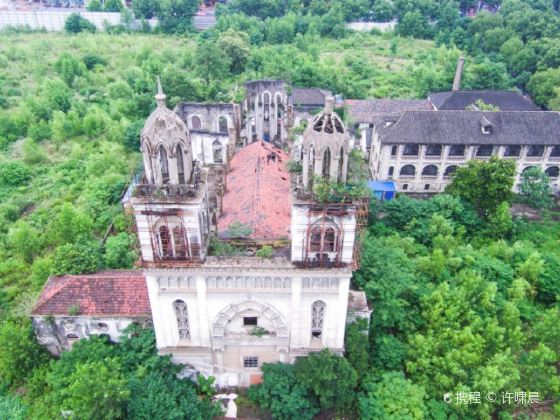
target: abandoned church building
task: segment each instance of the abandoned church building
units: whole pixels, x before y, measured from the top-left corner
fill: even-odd
[[[140,256],[136,270],[116,270],[84,275],[50,277],[31,313],[38,339],[55,355],[70,347],[74,341],[95,334],[106,334],[114,341],[130,323],[153,324],[160,354],[169,354],[191,372],[215,376],[219,386],[247,386],[260,380],[260,367],[267,362],[294,362],[297,357],[326,348],[342,354],[347,321],[372,315],[363,292],[351,290],[351,277],[359,262],[360,240],[367,222],[368,197],[345,197],[332,204],[318,199],[312,186],[323,180],[344,184],[352,177],[349,164],[353,149],[361,150],[372,180],[392,181],[399,192],[432,193],[442,192],[452,172],[472,159],[488,159],[492,154],[516,160],[518,176],[529,167],[540,166],[549,175],[555,193],[558,189],[560,158],[560,114],[541,110],[517,92],[459,91],[431,94],[426,100],[345,100],[323,89],[291,87],[279,80],[257,80],[246,83],[244,100],[239,103],[180,103],[171,111],[160,85],[156,97],[157,107],[146,121],[140,137],[144,171],[140,180],[132,184],[122,203],[135,220]],[[493,107],[492,112],[480,109],[481,103]]]

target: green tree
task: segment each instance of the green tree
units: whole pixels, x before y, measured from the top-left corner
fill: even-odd
[[[489,216],[488,221],[489,236],[496,238],[504,238],[508,237],[511,233],[513,226],[513,222],[512,218],[509,204],[507,202],[503,202],[497,207],[496,211]]]
[[[58,275],[73,274],[80,274],[93,273],[101,269],[103,265],[103,259],[99,244],[95,241],[81,241],[74,243],[70,243],[62,245],[55,249],[53,269],[54,273]]]
[[[354,390],[357,384],[357,374],[355,370],[345,358],[334,355],[329,349],[325,349],[320,352],[310,353],[307,357],[298,359],[295,365],[294,371],[297,381],[313,392],[319,401],[320,405],[323,410],[334,409],[341,411],[350,407],[354,399]]]
[[[424,402],[426,395],[424,388],[405,378],[403,372],[388,372],[383,374],[380,378],[374,378],[372,375],[365,378],[362,384],[363,392],[358,395],[360,416],[361,419],[380,419],[384,418],[417,419],[424,419],[427,409]]]
[[[9,230],[8,239],[11,246],[18,255],[28,263],[31,263],[41,248],[42,242],[39,237],[38,231],[22,220],[20,220]]]
[[[399,21],[396,27],[396,31],[399,35],[403,36],[407,36],[417,38],[426,38],[430,36],[431,32],[429,24],[425,16],[424,16],[418,11],[414,11],[412,12],[406,12],[403,17]]]
[[[57,213],[56,217],[49,226],[47,234],[50,243],[57,244],[73,243],[81,240],[85,238],[89,239],[92,227],[92,222],[88,215],[77,209],[71,203],[65,203],[60,208]]]
[[[229,69],[234,73],[239,73],[244,70],[250,54],[250,49],[249,38],[247,34],[243,32],[236,31],[232,29],[228,29],[227,31],[220,33],[217,43],[219,48],[223,50],[229,58],[231,64]]]
[[[518,201],[537,209],[548,209],[553,206],[552,192],[549,178],[540,167],[533,167],[523,171],[521,182],[519,186]]]
[[[199,76],[208,82],[214,79],[223,79],[226,77],[231,66],[231,62],[229,56],[218,45],[216,41],[212,40],[205,40],[197,46],[196,63],[196,70]]]
[[[71,85],[73,81],[77,76],[81,76],[85,73],[86,69],[84,64],[79,60],[70,54],[68,53],[63,53],[55,63],[55,69],[62,79],[69,85]],[[69,107],[60,110],[66,111]]]
[[[0,383],[6,384],[12,387],[21,385],[31,376],[33,369],[47,362],[48,358],[45,350],[37,343],[34,331],[30,323],[26,318],[21,320],[8,320],[0,324]]]
[[[27,408],[21,401],[19,397],[6,393],[3,395],[0,389],[0,412],[3,418],[11,420],[24,420],[28,418],[27,412]]]
[[[123,6],[121,0],[106,0],[105,2],[105,6],[104,11],[109,12],[121,12]]]
[[[513,187],[515,171],[515,164],[512,160],[500,159],[493,156],[486,162],[475,160],[469,161],[467,166],[459,168],[455,171],[452,177],[452,181],[446,189],[446,192],[461,198],[474,205],[482,216],[487,217],[496,212],[497,208],[502,202],[511,203],[513,196],[512,187]]]
[[[132,0],[132,7],[134,14],[136,18],[152,19],[160,13],[160,2],[157,0]]]
[[[355,322],[347,326],[345,340],[345,356],[359,376],[364,374],[367,372],[369,365],[368,361],[369,357],[368,326],[367,320],[363,318],[358,318]]]
[[[93,32],[97,31],[95,25],[77,13],[73,13],[66,19],[64,27],[66,32],[71,33],[78,33],[86,31],[87,32]]]
[[[104,257],[106,268],[117,269],[132,268],[137,256],[134,246],[134,239],[125,232],[123,232],[117,235],[108,237],[105,244],[105,253]]]
[[[160,3],[160,10],[156,12],[159,22],[159,27],[166,33],[179,33],[184,32],[192,28],[192,19],[198,8],[198,0],[162,0]]]
[[[548,106],[550,101],[554,100],[555,96],[555,92],[554,89],[560,86],[560,68],[552,69],[542,70],[544,71],[538,71],[531,76],[527,85],[527,89],[537,104]]]
[[[290,420],[296,418],[304,420],[308,419],[310,420],[320,411],[314,399],[308,392],[305,386],[296,379],[293,365],[280,363],[272,364],[265,363],[262,367],[263,375],[263,382],[258,385],[254,385],[250,387],[248,393],[250,398],[260,406],[270,410],[273,418],[281,420]]]
[[[27,166],[20,162],[16,161],[9,162],[0,162],[0,187],[18,187],[24,185],[28,183],[32,176],[32,172]]]

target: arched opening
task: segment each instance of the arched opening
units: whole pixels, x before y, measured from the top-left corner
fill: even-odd
[[[312,304],[311,313],[311,320],[312,318],[311,327],[311,338],[321,339],[324,325],[324,319],[326,304],[322,301],[318,300]]]
[[[344,150],[341,146],[340,152],[338,166],[338,181],[339,183],[343,182],[343,176],[344,156]]]
[[[406,165],[402,167],[400,171],[400,176],[415,176],[415,166],[411,165]]]
[[[529,148],[527,152],[527,157],[542,157],[542,156],[544,152],[544,146],[538,145],[531,145],[533,146],[529,146]]]
[[[314,149],[312,145],[309,149],[308,162],[308,184],[310,189],[311,189],[313,185],[314,175],[315,177],[314,168],[315,163],[314,161],[315,157],[314,156]]]
[[[391,148],[391,156],[393,156],[393,157],[397,155],[398,147],[397,145],[393,145]]]
[[[170,238],[169,230],[168,230],[167,226],[160,226],[158,233],[158,240],[160,248],[161,254],[162,259],[166,259],[171,258],[173,254],[172,249]]]
[[[559,175],[559,167],[557,166],[550,166],[552,167],[548,167],[545,171],[545,174],[551,178],[557,178]]]
[[[522,171],[522,174],[524,174],[529,170],[535,168],[535,166],[527,166],[529,167],[525,167]]]
[[[451,176],[451,174],[452,174],[456,171],[457,167],[456,165],[450,165],[445,169],[444,176],[447,177]]]
[[[429,156],[441,156],[442,150],[442,145],[428,145],[426,151],[426,155]]]
[[[160,170],[161,168],[162,183],[166,185],[169,181],[169,171],[167,153],[164,146],[160,145],[159,150]]]
[[[325,229],[323,244],[323,251],[326,252],[334,252],[335,250],[336,232],[334,228],[330,227],[329,227]]]
[[[465,152],[465,145],[451,145],[449,151],[449,156],[457,157],[461,157],[464,156]]]
[[[492,155],[493,150],[493,146],[491,145],[481,145],[479,146],[478,146],[476,154],[477,157],[487,157]]]
[[[180,339],[190,339],[190,333],[188,315],[188,311],[187,306],[185,302],[181,300],[176,300],[173,304],[177,321],[178,330]]]
[[[550,156],[551,157],[560,157],[560,146],[554,146],[551,151]]]
[[[520,157],[521,147],[517,145],[509,145],[511,146],[507,146],[504,152],[504,157]]]
[[[183,156],[183,150],[182,146],[178,143],[176,152],[177,160],[177,169],[178,179],[180,184],[185,184],[185,172]]]
[[[407,144],[404,146],[403,155],[404,156],[418,156],[419,154],[419,146],[415,144]]]
[[[228,133],[228,122],[226,117],[222,116],[220,116],[218,121],[219,127],[219,132],[222,133]]]
[[[311,252],[320,252],[321,250],[321,228],[318,226],[311,228],[310,237],[309,248]]]
[[[222,149],[222,145],[220,141],[217,139],[213,142],[212,146],[213,152],[213,159],[214,163],[219,163],[219,164],[223,163]]]
[[[324,151],[322,163],[322,175],[324,179],[328,180],[330,178],[330,174],[331,154],[330,149],[327,147],[325,151]]]
[[[425,167],[424,168],[422,172],[422,176],[437,176],[438,172],[438,170],[437,166],[433,165],[429,165]]]
[[[191,128],[194,130],[199,130],[202,128],[201,119],[197,116],[196,115],[191,118]]]
[[[388,173],[388,177],[389,179],[393,178],[394,174],[394,168],[392,165],[390,168],[389,166]]]
[[[322,218],[314,223],[314,225],[309,229],[308,244],[308,248],[309,252],[308,257],[308,262],[314,263],[321,265],[324,263],[335,262],[338,256],[340,239],[339,236],[339,229],[331,220]]]

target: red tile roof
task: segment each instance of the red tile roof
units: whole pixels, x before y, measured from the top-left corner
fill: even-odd
[[[227,236],[227,231],[230,224],[237,222],[249,225],[253,229],[253,233],[248,237],[256,239],[276,239],[289,237],[291,216],[290,187],[290,175],[287,168],[288,154],[268,143],[259,141],[250,144],[236,153],[230,161],[229,170],[226,176],[227,190],[223,197],[223,214],[218,220],[218,231],[220,236]]]
[[[78,315],[103,316],[151,316],[151,312],[145,278],[141,270],[111,270],[85,275],[69,275],[50,277],[43,289],[31,315],[68,315],[69,308],[75,305],[79,306]]]

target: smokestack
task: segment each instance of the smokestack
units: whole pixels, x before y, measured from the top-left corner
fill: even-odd
[[[457,64],[455,76],[452,89],[454,91],[460,91],[462,73],[464,65],[464,57],[461,56],[459,59]]]

